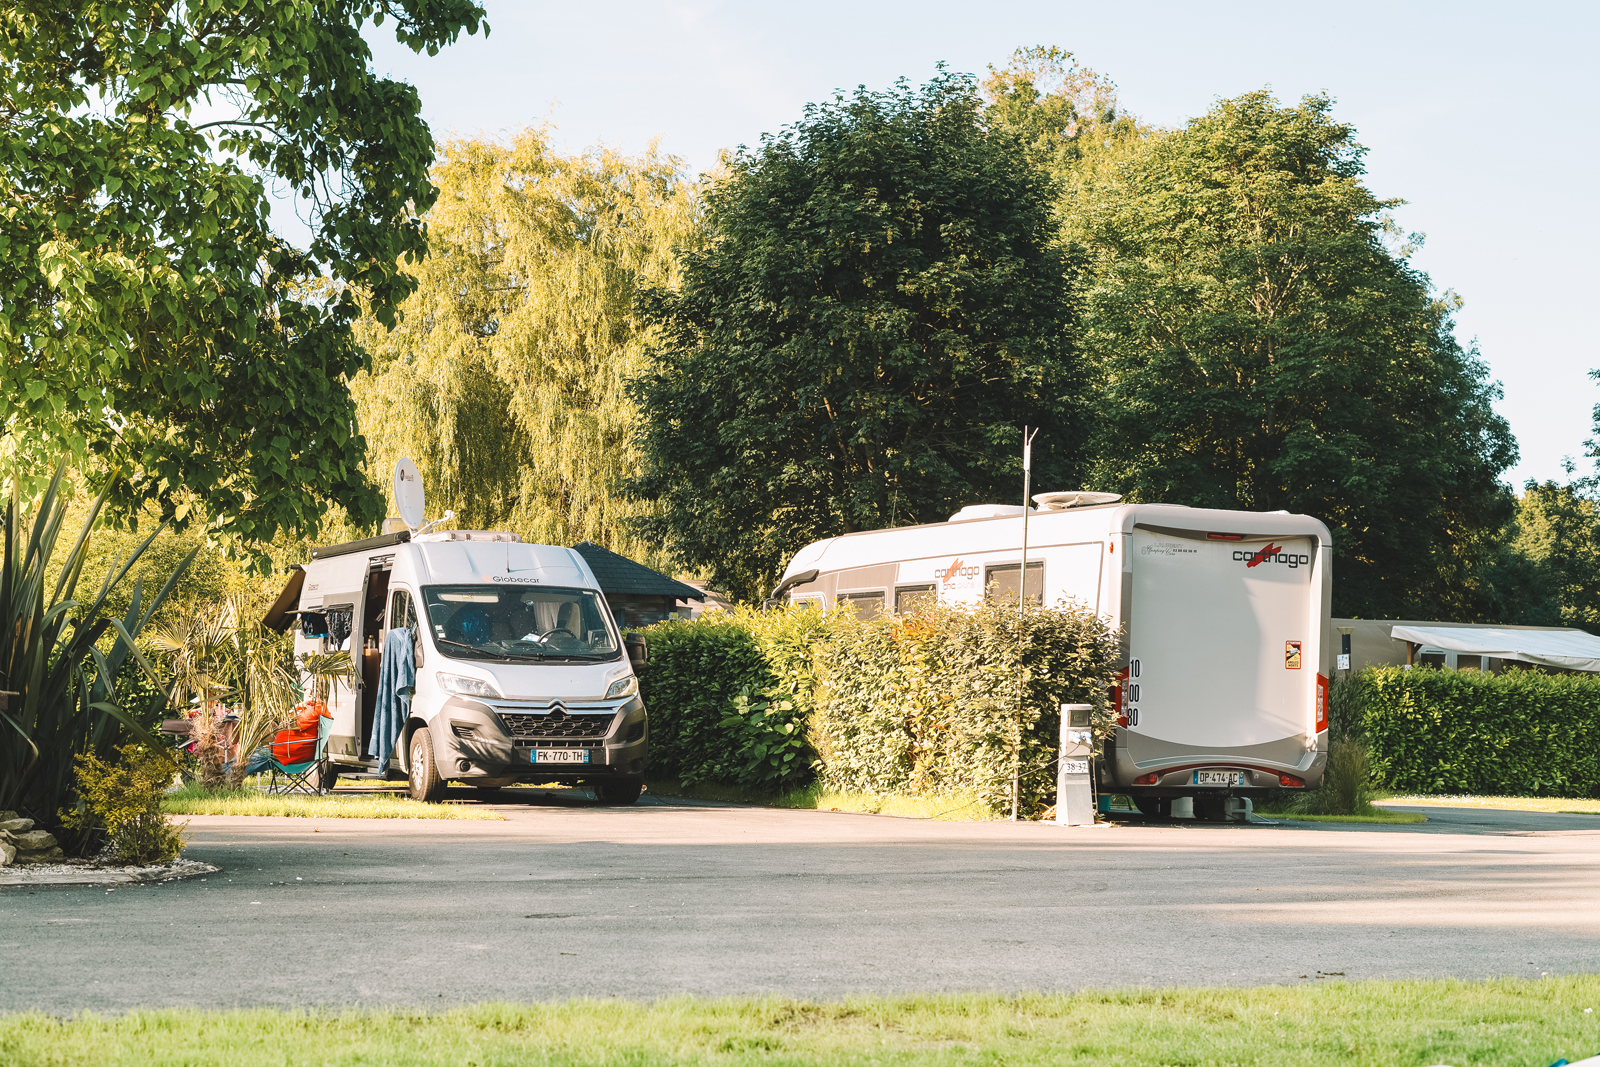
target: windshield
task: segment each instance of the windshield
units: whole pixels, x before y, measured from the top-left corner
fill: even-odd
[[[532,662],[554,659],[579,660],[606,660],[618,657],[619,645],[606,621],[605,605],[595,591],[554,587],[512,588],[478,585],[424,586],[421,590],[428,621],[441,652],[446,656]]]

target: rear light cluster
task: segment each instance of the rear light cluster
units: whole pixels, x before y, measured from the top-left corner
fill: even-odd
[[[1280,786],[1286,788],[1305,788],[1305,782],[1301,779],[1291,775],[1283,774],[1279,776]]]
[[[1137,785],[1154,785],[1160,778],[1160,773],[1150,773],[1137,777],[1132,784]]]

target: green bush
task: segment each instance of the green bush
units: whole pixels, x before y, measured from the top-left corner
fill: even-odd
[[[1556,675],[1513,669],[1500,675],[1421,668],[1409,670],[1396,667],[1366,670],[1356,679],[1359,730],[1369,747],[1375,779],[1388,788],[1404,792],[1600,797],[1600,678],[1588,674]]]
[[[980,796],[994,811],[1009,810],[1012,770],[1021,764],[1021,806],[1031,811],[1053,798],[1060,703],[1091,703],[1103,733],[1112,714],[1105,701],[1118,648],[1115,638],[1093,614],[1072,609],[1044,610],[991,605],[980,609],[940,608],[916,615],[858,621],[845,611],[823,612],[808,606],[736,611],[667,622],[647,629],[651,660],[641,682],[651,717],[652,770],[659,777],[779,792],[805,785],[819,772],[826,786],[848,793]]]
[[[746,608],[704,615],[695,620],[672,620],[647,628],[650,662],[640,679],[651,722],[652,774],[692,785],[705,782],[778,790],[804,785],[812,779],[814,755],[805,736],[805,724],[812,712],[815,683],[814,656],[830,625],[830,616],[808,605],[761,612]]]
[[[1061,703],[1091,703],[1098,735],[1109,730],[1113,712],[1106,700],[1118,654],[1117,638],[1094,613],[1070,607],[1022,612],[1014,605],[992,604],[973,610],[945,606],[912,616],[886,616],[863,623],[843,617],[817,657],[821,681],[812,732],[826,784],[847,793],[975,794],[994,811],[1010,810],[1013,769],[1021,769],[1020,808],[1027,813],[1053,801]]]
[[[119,861],[132,864],[166,864],[177,858],[183,846],[180,828],[172,824],[160,808],[164,790],[176,775],[177,763],[170,752],[138,745],[121,746],[119,763],[109,764],[88,752],[76,756],[77,790],[82,802],[77,808],[60,813],[64,824],[86,836],[97,830],[106,833]]]

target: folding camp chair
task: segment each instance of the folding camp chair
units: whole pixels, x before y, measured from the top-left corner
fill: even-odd
[[[294,746],[305,746],[310,740],[306,738],[275,742],[271,743],[272,759],[269,765],[268,793],[303,793],[320,796],[324,791],[322,785],[326,777],[322,772],[331,730],[332,719],[326,715],[318,718],[318,730],[311,758],[305,761],[287,764],[279,761],[279,754],[287,756]]]

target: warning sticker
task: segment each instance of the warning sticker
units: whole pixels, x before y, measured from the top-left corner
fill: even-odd
[[[1295,670],[1301,669],[1302,657],[1302,642],[1298,640],[1286,640],[1285,663],[1286,669]]]

